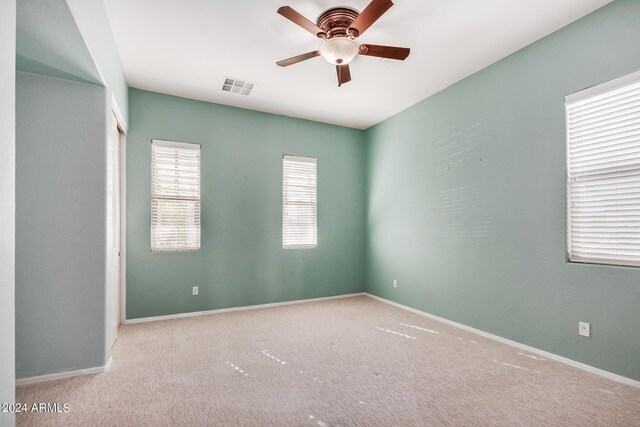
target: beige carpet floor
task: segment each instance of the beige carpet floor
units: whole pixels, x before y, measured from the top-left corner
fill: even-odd
[[[50,414],[30,413],[17,415],[17,426],[416,426],[448,425],[553,426],[640,426],[640,389],[627,386],[403,310],[365,296],[124,326],[114,347],[112,368],[107,373],[18,387],[17,402],[70,403],[71,412]]]

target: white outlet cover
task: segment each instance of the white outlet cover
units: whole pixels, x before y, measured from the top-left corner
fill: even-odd
[[[585,322],[579,322],[579,335],[582,336],[586,337],[590,337],[590,324]]]
[[[199,291],[199,287],[198,286],[194,286],[192,289],[192,295],[198,295]]]
[[[398,287],[398,283],[397,280],[394,279],[393,282],[393,287],[396,288]]]

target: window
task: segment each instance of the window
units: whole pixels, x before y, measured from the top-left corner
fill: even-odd
[[[568,255],[571,261],[577,262],[632,266],[640,266],[640,72],[566,97],[567,126],[567,222]]]
[[[194,251],[200,249],[200,145],[158,140],[152,140],[152,204],[151,243],[152,251]]]
[[[283,248],[312,248],[317,246],[317,159],[313,158],[285,156],[283,158]]]

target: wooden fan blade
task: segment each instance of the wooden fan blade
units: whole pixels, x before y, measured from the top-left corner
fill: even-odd
[[[283,6],[278,9],[277,13],[288,19],[292,22],[303,28],[308,31],[315,36],[321,38],[325,38],[326,34],[316,25],[295,10],[288,6]]]
[[[303,54],[299,55],[286,59],[276,62],[277,65],[281,67],[285,67],[304,61],[321,55],[319,51],[313,51]]]
[[[339,87],[343,84],[348,82],[351,81],[351,76],[350,71],[349,64],[346,64],[342,65],[336,65],[336,68],[338,80],[338,85]]]
[[[395,47],[389,46],[376,45],[366,44],[361,44],[359,47],[359,54],[368,56],[372,56],[391,59],[398,60],[405,60],[409,56],[410,52],[410,48]]]
[[[351,36],[357,37],[362,34],[375,22],[390,8],[395,4],[390,0],[372,0],[369,4],[359,15],[351,25],[350,30]]]

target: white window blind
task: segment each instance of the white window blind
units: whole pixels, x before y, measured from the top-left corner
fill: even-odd
[[[570,261],[632,266],[640,266],[640,72],[569,96],[566,100],[567,123],[568,219],[568,250]]]
[[[286,156],[283,157],[283,248],[312,248],[317,246],[317,159],[313,158]]]
[[[194,251],[200,249],[200,146],[196,144],[183,143],[168,141],[152,140],[152,210],[151,233],[152,251]]]

